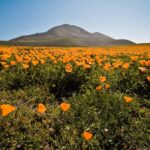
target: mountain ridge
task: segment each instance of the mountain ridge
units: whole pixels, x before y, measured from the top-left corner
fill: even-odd
[[[9,40],[9,42],[13,42],[22,44],[32,46],[36,45],[43,46],[104,46],[117,45],[121,45],[136,44],[133,42],[128,40],[122,39],[115,39],[107,35],[97,32],[92,33],[80,27],[74,25],[64,24],[62,25],[56,26],[50,29],[45,32],[41,33],[37,33],[29,35],[25,35]]]

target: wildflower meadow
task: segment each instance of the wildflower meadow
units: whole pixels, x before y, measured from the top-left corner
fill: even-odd
[[[0,149],[12,149],[61,150],[113,150],[117,149],[122,150],[146,150],[150,149],[150,100],[150,45],[134,45],[132,46],[93,47],[32,47],[10,46],[0,46]]]

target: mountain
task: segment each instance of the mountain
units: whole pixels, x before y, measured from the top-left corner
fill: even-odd
[[[118,45],[124,45],[135,44],[134,42],[127,40],[122,40],[120,39],[118,40],[103,34],[97,32],[93,33],[91,33],[77,26],[67,24],[63,24],[65,25],[62,25],[54,27],[47,31],[42,33],[38,33],[30,35],[22,36],[12,39],[8,42],[20,45],[45,46],[99,46]]]

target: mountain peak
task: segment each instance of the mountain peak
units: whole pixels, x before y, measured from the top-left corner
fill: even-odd
[[[53,29],[64,28],[70,28],[74,25],[66,24],[61,24],[63,25],[59,25],[52,28],[47,31],[49,31]]]
[[[64,25],[60,25],[52,28],[47,31],[47,34],[49,34],[57,36],[64,36],[62,37],[68,36],[73,37],[71,36],[75,37],[74,36],[80,37],[80,36],[82,37],[89,36],[90,33],[87,31],[77,26],[68,24],[62,24]]]

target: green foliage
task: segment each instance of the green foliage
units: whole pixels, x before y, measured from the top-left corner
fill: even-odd
[[[7,70],[2,69],[0,72],[0,88],[1,92],[0,97],[0,105],[5,103],[13,105],[17,108],[14,112],[5,117],[0,116],[0,149],[61,149],[66,150],[77,149],[84,149],[95,150],[104,149],[108,150],[117,149],[149,149],[149,135],[150,131],[149,126],[149,119],[150,115],[149,110],[149,97],[148,92],[150,85],[145,79],[146,75],[139,72],[136,65],[131,66],[130,70],[122,70],[122,68],[107,71],[100,67],[96,63],[87,69],[77,66],[72,61],[73,70],[71,73],[65,72],[65,65],[60,62],[55,64],[48,60],[45,64],[34,66],[30,64],[30,68],[26,70],[22,68],[18,65],[14,66]],[[66,101],[71,105],[71,109],[66,112],[62,112],[59,106],[60,101]],[[41,114],[37,112],[37,106],[39,103],[43,103],[47,109],[46,113]],[[88,131],[92,133],[93,137],[91,140],[87,141],[82,137],[83,131]],[[110,89],[105,89],[104,87],[105,83],[100,83],[99,78],[101,76],[106,76],[106,82],[110,84]],[[130,96],[134,99],[131,103],[126,103],[123,98],[126,94]],[[96,91],[96,87],[101,84],[102,88],[102,91]]]

